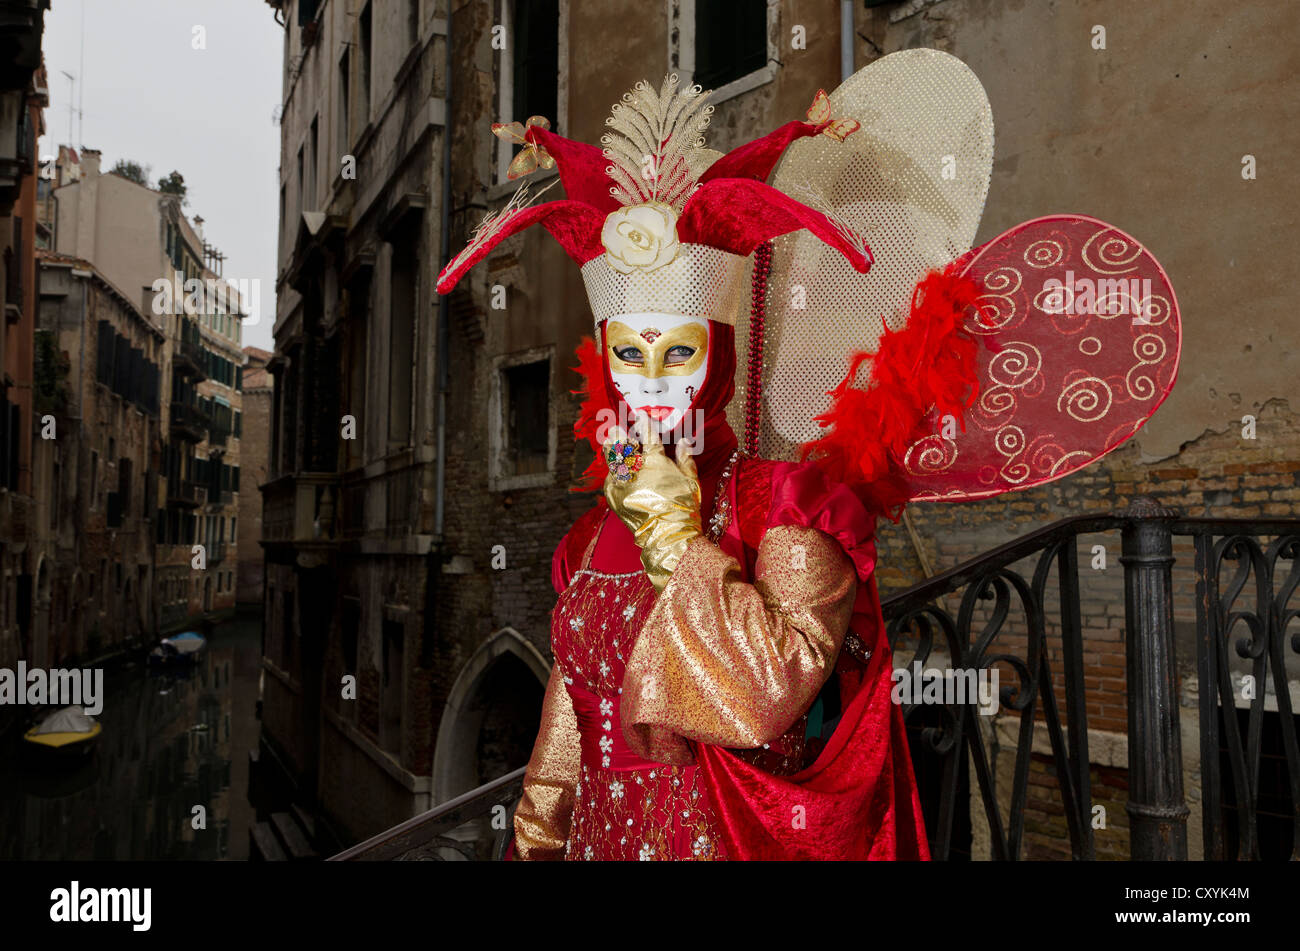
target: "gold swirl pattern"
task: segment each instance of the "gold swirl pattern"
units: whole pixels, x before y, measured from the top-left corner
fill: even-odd
[[[1118,317],[1129,317],[1137,320],[1141,315],[1140,304],[1129,288],[1127,282],[1118,280],[1110,281],[1098,281],[1098,291],[1093,303],[1092,315],[1108,320]]]
[[[1163,339],[1154,334],[1143,334],[1133,342],[1133,353],[1139,362],[1129,369],[1125,377],[1125,383],[1128,394],[1135,399],[1146,400],[1152,398],[1156,391],[1156,384],[1149,374],[1136,375],[1141,368],[1159,364],[1164,358],[1166,351],[1166,345]]]
[[[1061,263],[1065,254],[1065,247],[1060,241],[1051,239],[1039,239],[1026,247],[1023,257],[1025,262],[1029,267],[1040,268],[1055,267]]]
[[[1026,443],[1024,432],[1020,427],[1012,425],[1005,425],[997,432],[994,438],[994,445],[999,453],[1010,458],[1014,457],[1024,450]]]
[[[915,500],[977,499],[1052,481],[1082,468],[1131,436],[1163,400],[1175,378],[1180,339],[1177,302],[1165,272],[1138,241],[1096,219],[1057,214],[1021,225],[977,250],[964,271],[979,284],[978,321],[968,315],[963,326],[978,342],[979,397],[966,415],[967,427],[948,441],[930,435],[910,445],[900,466],[913,486]]]
[[[1085,450],[1075,450],[1062,455],[1050,469],[1049,475],[1055,475],[1072,460],[1076,458],[1082,458],[1086,461],[1092,459],[1092,454]]]
[[[918,440],[908,447],[904,459],[904,464],[908,472],[915,475],[930,475],[939,473],[951,468],[958,458],[958,451],[954,442],[935,434],[930,434]]]
[[[1029,465],[1009,461],[1003,468],[999,470],[999,474],[1008,482],[1012,484],[1018,484],[1025,481],[1031,473]]]
[[[1134,321],[1135,324],[1150,326],[1163,326],[1173,312],[1169,299],[1162,295],[1153,293],[1144,297],[1137,305],[1139,318]]]
[[[1051,468],[1055,460],[1065,453],[1064,447],[1060,443],[1052,441],[1055,434],[1048,433],[1037,436],[1026,452],[1031,468],[1037,471],[1045,471]]]
[[[968,314],[963,320],[963,327],[967,332],[978,335],[991,335],[1005,328],[1016,317],[1016,304],[1010,296],[986,294],[977,297],[977,311],[973,314]]]
[[[1019,271],[1014,267],[1004,266],[991,271],[983,277],[982,285],[989,293],[981,294],[977,299],[977,313],[966,318],[963,325],[970,333],[988,335],[1010,327],[1018,315],[1017,296],[1022,286],[1022,279]]]
[[[987,375],[995,384],[1013,389],[1024,387],[1033,381],[1040,373],[1042,365],[1042,354],[1038,348],[1024,341],[1008,341],[1003,346],[1003,350],[993,356],[988,365]]]
[[[1016,398],[1013,392],[1008,388],[1000,386],[994,386],[985,389],[982,393],[978,405],[980,410],[992,418],[1014,410],[1016,405]]]
[[[1143,252],[1141,246],[1131,240],[1126,236],[1112,228],[1103,228],[1088,238],[1083,247],[1081,253],[1084,262],[1091,268],[1101,274],[1115,274],[1128,273],[1137,269],[1137,263]]]
[[[1016,462],[1017,457],[1024,452],[1026,444],[1025,434],[1019,426],[1007,425],[998,431],[994,438],[994,446],[999,453],[1007,457],[1007,461],[998,472],[1007,481],[1014,484],[1024,481],[1030,474],[1030,467],[1022,462]]]
[[[1063,387],[1057,401],[1057,412],[1066,412],[1073,419],[1083,422],[1092,422],[1107,416],[1113,401],[1113,395],[1110,387],[1103,379],[1093,376],[1078,379]]]
[[[1033,307],[1048,315],[1073,315],[1077,293],[1074,287],[1057,281],[1055,286],[1045,286],[1037,292],[1033,300]]]
[[[1022,280],[1020,272],[1015,268],[1008,266],[1004,266],[991,271],[986,275],[983,281],[984,287],[995,295],[1008,296],[1016,294],[1022,286]]]

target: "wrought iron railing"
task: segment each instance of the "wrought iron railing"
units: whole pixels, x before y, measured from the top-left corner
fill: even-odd
[[[1300,655],[1300,632],[1287,635],[1288,626],[1300,613],[1300,607],[1289,607],[1300,580],[1300,523],[1295,520],[1252,521],[1244,525],[1240,520],[1182,519],[1173,521],[1172,531],[1194,537],[1197,589],[1197,664],[1202,755],[1204,856],[1208,859],[1300,858],[1300,752],[1292,690],[1299,677],[1288,675],[1288,655]],[[1279,730],[1280,757],[1274,753],[1275,766],[1285,771],[1290,803],[1290,842],[1260,839],[1260,815],[1263,718],[1267,711],[1270,676]],[[1249,662],[1250,691],[1233,682],[1229,647],[1238,658]],[[1217,711],[1233,710],[1244,694],[1249,694],[1244,742],[1238,716],[1224,716],[1221,731]],[[1225,828],[1222,792],[1231,789],[1233,828]],[[1237,564],[1230,580],[1221,585],[1220,573],[1229,561]],[[1230,641],[1239,623],[1244,624],[1250,636]],[[1253,608],[1244,602],[1252,574],[1254,578]],[[1226,758],[1231,784],[1226,786],[1220,763]],[[1291,562],[1284,575],[1278,571],[1281,561]],[[1226,742],[1226,756],[1212,755]],[[1264,545],[1259,536],[1274,536]]]
[[[446,858],[479,859],[502,859],[510,838],[514,811],[522,790],[525,768],[520,768],[366,840],[332,857],[331,861],[441,860]],[[489,821],[493,830],[490,847],[485,850],[479,842],[455,838],[451,833],[471,823]],[[447,852],[457,853],[448,857]]]
[[[1263,719],[1271,698],[1279,721],[1280,751],[1270,754],[1290,793],[1290,842],[1267,841],[1277,857],[1300,858],[1300,753],[1291,690],[1300,677],[1300,633],[1286,635],[1300,608],[1289,607],[1300,581],[1300,519],[1188,519],[1148,498],[1139,498],[1122,514],[1072,517],[1033,532],[881,601],[897,666],[901,652],[911,652],[906,665],[928,663],[955,670],[1007,669],[1015,683],[1001,689],[1001,708],[1016,719],[1014,748],[1000,749],[996,733],[971,704],[904,704],[904,718],[916,729],[925,707],[932,722],[919,728],[920,743],[939,763],[937,788],[922,788],[933,858],[954,858],[954,829],[959,819],[984,823],[989,857],[1010,860],[1024,856],[1026,807],[1032,759],[1044,759],[1057,781],[1072,858],[1095,859],[1094,820],[1078,548],[1081,536],[1120,531],[1124,583],[1129,849],[1131,859],[1179,860],[1188,858],[1188,807],[1184,794],[1174,613],[1174,538],[1189,535],[1193,543],[1203,851],[1206,859],[1270,857],[1259,836]],[[450,849],[467,858],[500,857],[510,834],[500,816],[511,815],[522,786],[522,768],[353,847],[335,859],[436,858]],[[451,832],[495,815],[491,849],[456,839]],[[1252,692],[1232,680],[1230,649],[1249,664]],[[964,797],[959,777],[973,771],[974,784]],[[1246,702],[1244,732],[1238,723],[1238,701]],[[1059,667],[1064,692],[1058,701],[1055,678]],[[1010,788],[999,789],[997,777],[1010,774]],[[1240,623],[1250,635],[1229,641]],[[1220,574],[1230,563],[1236,568],[1225,583]],[[1254,576],[1253,604],[1243,596]],[[998,768],[1002,755],[1011,757],[1009,768]],[[1016,568],[1030,560],[1032,571]]]

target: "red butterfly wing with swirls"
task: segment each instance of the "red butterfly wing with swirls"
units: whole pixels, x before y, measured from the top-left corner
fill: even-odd
[[[983,498],[1048,482],[1075,472],[1120,445],[1137,431],[1169,394],[1176,378],[1181,338],[1177,303],[1172,286],[1157,260],[1131,236],[1097,219],[1075,215],[1054,215],[1025,222],[962,257],[961,273],[974,279],[982,291],[979,314],[969,313],[964,326],[978,341],[979,397],[966,413],[965,427],[933,410],[927,418],[928,435],[910,444],[901,463],[914,501],[956,501]]]

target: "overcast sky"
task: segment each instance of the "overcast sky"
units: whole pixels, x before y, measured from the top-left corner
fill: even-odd
[[[54,0],[46,14],[43,46],[49,79],[50,105],[45,114],[47,132],[40,142],[40,155],[53,155],[69,138],[69,107],[72,84],[63,72],[77,76],[76,97],[82,110],[80,121],[74,116],[73,146],[100,149],[105,172],[121,157],[150,167],[151,185],[175,168],[188,185],[187,217],[202,216],[205,239],[226,255],[224,277],[260,280],[260,298],[251,302],[252,316],[246,323],[242,344],[272,349],[277,241],[279,130],[272,117],[280,101],[283,33],[265,0]],[[194,49],[195,26],[205,27],[206,49]]]

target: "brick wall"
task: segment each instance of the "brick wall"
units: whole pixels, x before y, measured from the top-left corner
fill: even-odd
[[[259,541],[262,535],[262,499],[257,487],[267,481],[270,444],[270,423],[272,392],[269,388],[245,389],[243,396],[242,438],[240,442],[241,464],[237,539],[238,565],[237,600],[242,603],[259,603],[263,596],[263,554]]]

